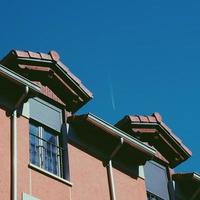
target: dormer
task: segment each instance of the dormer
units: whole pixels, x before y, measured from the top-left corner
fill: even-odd
[[[42,95],[50,100],[56,101],[56,102],[65,106],[66,110],[73,113],[75,112],[89,101],[93,97],[92,94],[73,73],[69,69],[69,68],[60,61],[60,57],[58,53],[54,51],[50,51],[48,54],[35,52],[27,51],[12,50],[9,54],[2,59],[0,63],[4,66],[12,70],[40,86]]]
[[[154,113],[150,116],[132,115],[128,115],[118,122],[115,126],[135,137],[143,142],[145,142],[154,147],[157,151],[157,160],[159,160],[165,162],[169,167],[173,168],[175,167],[190,157],[191,157],[192,153],[172,131],[162,120],[162,116],[158,113]]]

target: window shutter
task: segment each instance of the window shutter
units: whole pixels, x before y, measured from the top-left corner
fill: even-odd
[[[165,200],[169,200],[168,185],[168,181],[166,169],[165,167],[159,164],[152,161],[149,161],[148,163],[147,161],[144,167],[145,179],[146,189],[151,193],[156,195]]]
[[[60,132],[62,124],[62,110],[42,100],[38,98],[31,98],[33,99],[29,99],[30,113],[30,118],[31,118],[53,129],[59,132]]]

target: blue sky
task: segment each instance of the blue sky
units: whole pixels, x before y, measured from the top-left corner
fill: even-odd
[[[0,58],[12,49],[20,49],[44,52],[54,49],[61,55],[61,59],[83,82],[94,93],[94,99],[78,112],[80,113],[91,112],[109,122],[114,123],[127,114],[145,114],[149,115],[156,111],[162,115],[165,122],[183,141],[193,152],[193,157],[178,167],[177,171],[195,171],[200,173],[199,165],[200,161],[200,152],[199,148],[200,132],[198,128],[200,117],[200,77],[200,1],[162,1],[158,0],[122,1],[113,0],[89,1],[28,1],[23,0],[19,1],[1,1],[0,20],[1,24],[0,39]]]

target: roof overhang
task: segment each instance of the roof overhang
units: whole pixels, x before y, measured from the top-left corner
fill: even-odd
[[[178,165],[182,162],[189,158],[192,154],[190,150],[183,144],[179,138],[175,136],[173,132],[160,120],[156,120],[159,118],[157,116],[157,118],[153,116],[126,116],[116,124],[116,128],[117,127],[144,142],[148,142],[150,145],[155,147],[163,156],[168,162],[169,160],[169,165],[172,169]]]
[[[55,52],[52,51],[48,54],[24,51],[13,50],[0,62],[5,66],[11,69],[33,81],[39,81],[43,84],[48,86],[63,101],[66,106],[67,110],[72,111],[70,112],[75,112],[81,107],[85,104],[91,99],[93,98],[92,94],[81,82],[59,59],[59,55]]]
[[[10,109],[11,109],[15,108],[16,102],[21,96],[24,92],[26,87],[30,88],[29,89],[29,96],[34,96],[40,93],[40,87],[29,80],[11,70],[7,68],[2,65],[0,65],[0,82],[1,100],[1,105],[9,108]]]
[[[181,191],[186,198],[186,195],[189,199],[194,200],[199,200],[200,196],[200,175],[194,172],[192,173],[183,173],[173,174],[172,177],[180,191],[179,192]]]
[[[200,187],[200,174],[194,172],[192,173],[177,173],[172,175],[173,180],[180,182],[184,182],[186,183],[187,181],[187,185],[190,181],[190,183],[194,183],[199,184]]]
[[[31,91],[36,93],[40,92],[40,87],[36,84],[35,84],[29,80],[20,75],[9,69],[0,64],[0,76],[3,77],[8,80],[20,86],[28,86]]]
[[[139,164],[137,165],[143,164],[148,160],[152,159],[156,152],[155,149],[152,148],[131,136],[101,119],[90,113],[85,115],[73,116],[69,117],[68,120],[69,124],[73,127],[75,133],[79,135],[80,138],[84,138],[84,141],[100,151],[104,153],[105,157],[109,158],[113,151],[119,143],[122,138],[124,143],[119,151],[115,156],[114,160],[121,160],[121,162],[133,162]]]

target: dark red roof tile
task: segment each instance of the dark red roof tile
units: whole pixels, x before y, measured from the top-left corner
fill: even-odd
[[[29,55],[27,51],[23,51],[15,50],[14,51],[18,57],[30,58],[29,57]]]
[[[156,118],[157,122],[160,122],[158,123],[162,122],[162,118],[160,114],[158,112],[154,112],[156,113],[153,113],[152,117],[153,116]]]
[[[35,52],[28,51],[29,56],[32,58],[42,59],[41,58],[41,57],[39,53]]]
[[[53,50],[49,52],[49,54],[54,61],[59,61],[60,60],[60,56],[59,55],[56,51]]]
[[[133,123],[136,122],[140,122],[140,118],[137,116],[129,116],[129,117],[132,123],[133,121]]]
[[[41,53],[40,54],[41,58],[47,60],[52,60],[51,56],[49,54]]]
[[[140,115],[138,116],[140,120],[140,121],[144,123],[148,123],[149,121],[147,117],[145,116]]]
[[[147,116],[150,123],[156,123],[157,121],[155,117],[153,116]]]

